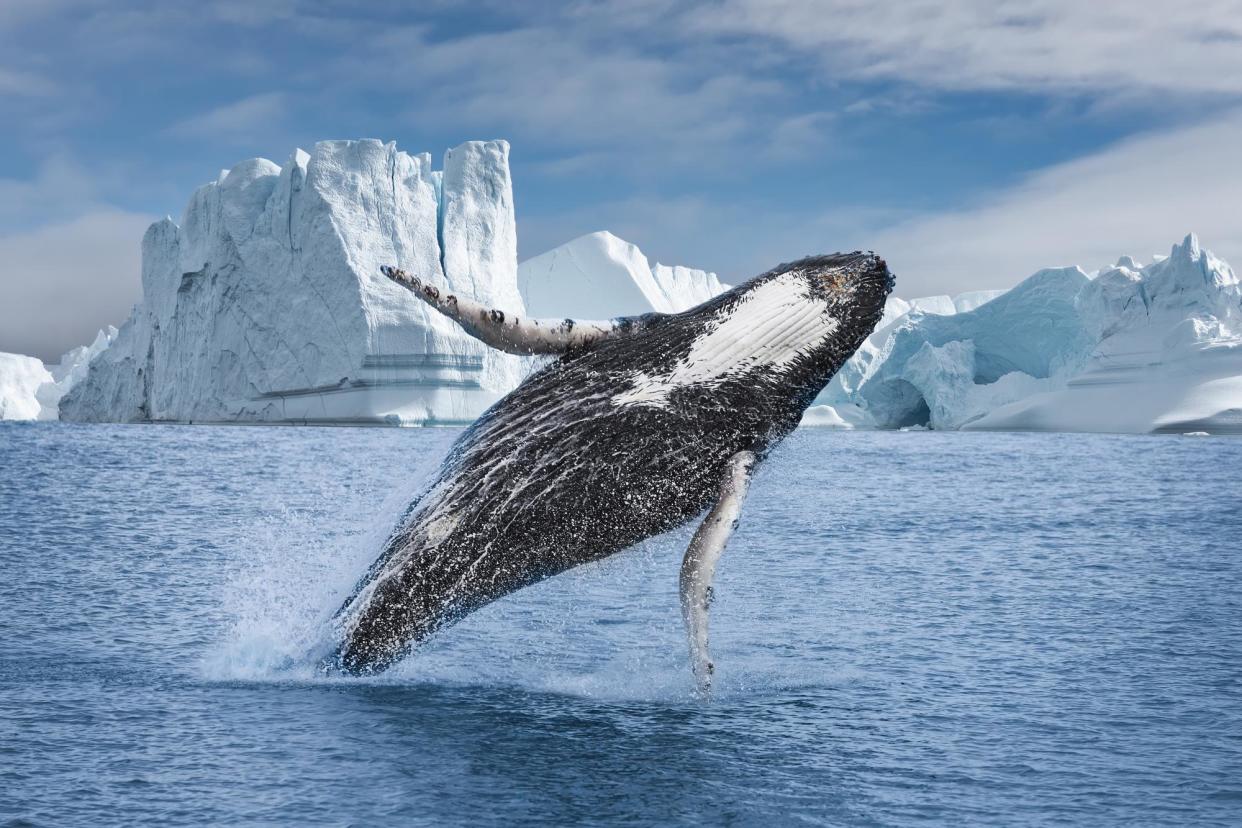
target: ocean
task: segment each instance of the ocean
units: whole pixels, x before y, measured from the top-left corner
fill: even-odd
[[[393,521],[457,436],[454,430],[36,424],[0,423],[0,825],[446,825],[599,824],[846,825],[943,824],[1239,825],[1242,812],[1242,439],[1051,434],[798,431],[762,467],[717,575],[711,630],[717,689],[710,703],[694,698],[677,598],[677,572],[692,526],[510,596],[443,632],[387,675],[366,680],[319,676],[314,667],[330,616],[374,555]]]

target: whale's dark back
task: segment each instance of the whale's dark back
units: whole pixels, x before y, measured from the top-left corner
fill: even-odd
[[[881,260],[877,261],[877,300],[846,322],[837,352],[800,354],[798,364],[777,378],[748,372],[711,386],[689,385],[674,389],[660,405],[620,404],[615,399],[637,371],[658,377],[676,364],[711,323],[754,283],[793,268],[836,259],[824,258],[786,265],[682,314],[644,319],[638,332],[566,354],[537,371],[485,413],[456,441],[435,481],[412,508],[342,615],[351,626],[337,658],[351,671],[382,669],[440,626],[510,592],[580,564],[605,557],[692,519],[714,501],[725,462],[740,450],[751,450],[761,457],[795,428],[806,407],[877,322],[892,280]]]

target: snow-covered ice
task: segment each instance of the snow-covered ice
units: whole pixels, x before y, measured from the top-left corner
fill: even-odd
[[[90,345],[76,347],[63,354],[58,364],[48,367],[56,384],[57,402],[71,388],[87,376],[91,360],[108,347],[118,334],[117,328],[110,325],[100,331]]]
[[[512,313],[586,319],[686,310],[728,288],[711,272],[651,263],[637,247],[603,231],[581,237],[519,265],[507,142],[469,142],[446,152],[442,170],[433,170],[430,155],[402,153],[391,142],[321,141],[310,154],[297,149],[283,167],[263,159],[245,160],[193,194],[179,225],[167,218],[150,226],[142,242],[143,299],[119,331],[112,329],[51,368],[16,354],[0,356],[0,417],[62,418],[91,421],[220,421],[447,424],[468,422],[518,383],[531,362],[489,349],[378,272],[381,264],[398,265],[432,284]],[[889,300],[877,329],[822,393],[802,423],[837,428],[1037,429],[1143,432],[1242,432],[1242,290],[1234,273],[1190,236],[1144,267],[1128,256],[1097,274],[1073,266],[1041,270],[1012,289]]]
[[[846,430],[858,428],[874,428],[874,424],[863,410],[851,403],[841,403],[835,406],[825,405],[812,405],[804,414],[800,424],[804,427],[811,427],[832,428]]]
[[[1242,287],[1229,266],[1202,248],[1191,234],[1167,256],[1139,270],[1128,260],[1099,274],[1079,295],[1077,304],[1084,329],[1094,343],[1081,368],[1057,387],[998,408],[969,424],[970,428],[1150,432],[1181,433],[1185,432],[1242,433]]]
[[[553,317],[598,318],[687,309],[726,289],[713,273],[649,263],[638,248],[607,233],[592,233],[523,263],[519,270],[508,147],[504,141],[469,142],[446,152],[442,171],[432,170],[430,155],[409,155],[379,141],[326,141],[310,154],[297,150],[282,168],[262,158],[242,162],[193,194],[179,225],[168,219],[152,224],[143,240],[143,300],[78,386],[64,397],[59,410],[65,419],[96,421],[233,421],[439,424],[466,423],[519,382],[529,363],[487,348],[378,272],[381,264],[396,264],[432,283],[511,313]]]

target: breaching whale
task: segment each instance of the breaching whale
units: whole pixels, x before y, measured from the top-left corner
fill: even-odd
[[[484,413],[452,446],[437,476],[407,510],[379,556],[335,617],[339,640],[331,665],[355,675],[381,672],[437,630],[500,597],[581,564],[601,559],[706,513],[688,548],[680,572],[681,605],[689,636],[692,668],[700,691],[709,690],[713,670],[707,636],[712,577],[718,559],[738,521],[747,486],[757,464],[796,427],[805,409],[878,323],[894,280],[883,260],[872,253],[858,252],[808,258],[778,267],[685,312],[591,321],[525,319],[449,293],[393,267],[382,272],[488,345],[511,353],[555,356]]]

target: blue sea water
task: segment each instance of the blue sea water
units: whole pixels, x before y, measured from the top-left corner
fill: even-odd
[[[692,698],[675,586],[689,528],[516,594],[465,620],[378,681],[318,678],[307,655],[323,642],[324,621],[375,552],[390,523],[456,436],[453,431],[0,424],[0,825],[441,824],[1240,824],[1242,812],[1242,440],[1017,434],[798,432],[763,467],[717,577],[712,633],[719,687],[710,704]]]

